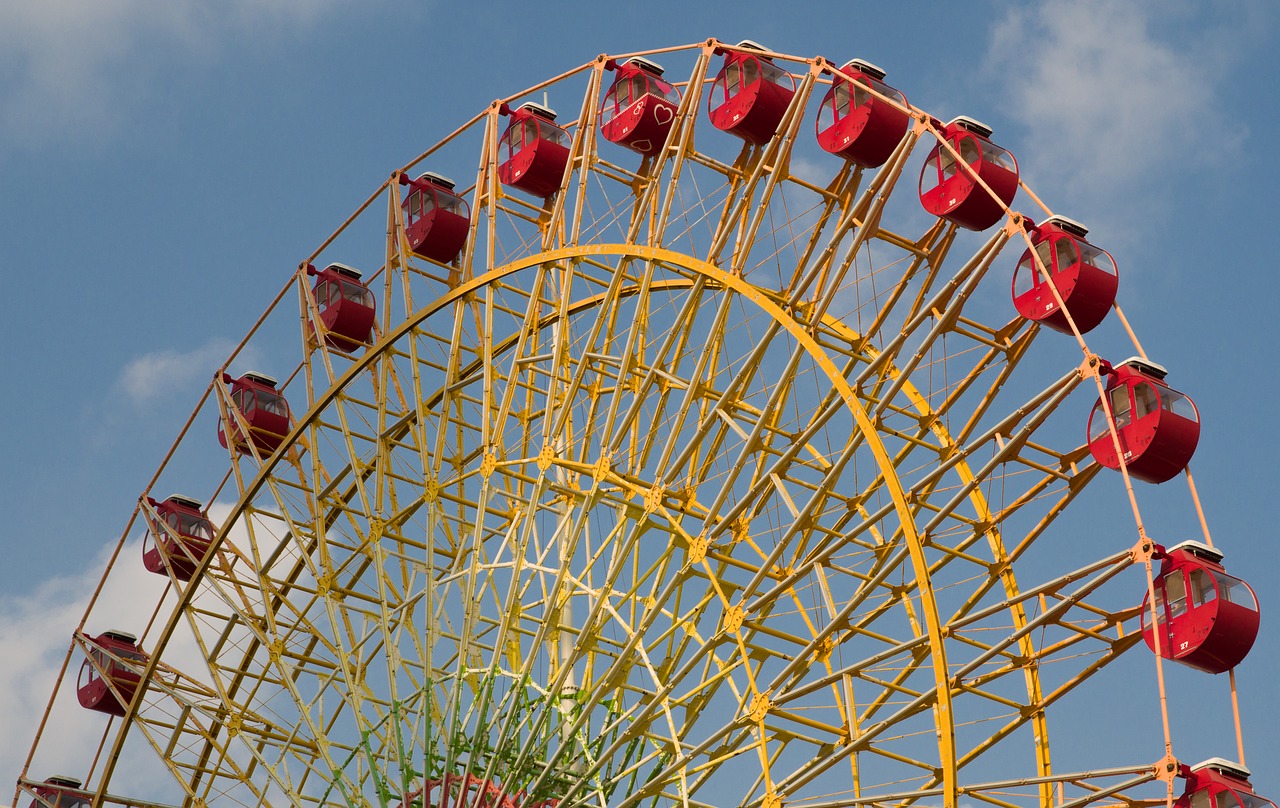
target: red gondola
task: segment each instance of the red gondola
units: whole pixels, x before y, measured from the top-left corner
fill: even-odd
[[[1219,758],[1212,758],[1189,768],[1183,775],[1186,779],[1186,789],[1175,804],[1176,808],[1276,808],[1275,803],[1255,793],[1248,779],[1251,773],[1244,766]]]
[[[824,150],[865,168],[876,168],[884,163],[904,136],[910,124],[910,117],[904,109],[909,105],[902,93],[882,82],[885,72],[871,63],[855,59],[840,68],[821,105],[816,123],[817,141]],[[903,109],[899,109],[880,95],[896,101]]]
[[[1034,253],[1050,275],[1047,281],[1037,264],[1031,248],[1024,251],[1015,272],[1012,284],[1013,301],[1019,315],[1064,333],[1072,333],[1066,317],[1053,293],[1055,288],[1080,333],[1087,333],[1105,318],[1115,300],[1118,283],[1116,264],[1110,254],[1084,240],[1088,231],[1083,225],[1065,217],[1054,216],[1031,231]]]
[[[118,631],[107,631],[97,637],[90,638],[90,643],[98,647],[90,649],[90,658],[84,659],[79,676],[77,693],[80,704],[85,708],[117,716],[123,716],[140,683],[140,676],[123,663],[115,660],[112,656],[133,661],[140,667],[146,663],[146,658],[138,648],[135,635]]]
[[[534,802],[523,802],[526,796],[523,791],[512,794],[505,792],[499,784],[469,774],[446,774],[443,778],[427,780],[423,787],[406,794],[399,808],[493,808],[516,808],[517,804],[523,804],[531,808],[555,808],[561,803],[559,799],[549,798]]]
[[[753,144],[761,145],[771,141],[796,91],[794,77],[775,65],[769,57],[763,55],[765,47],[746,39],[732,50],[725,51],[725,60],[708,97],[708,112],[711,121],[716,128],[733,134]]]
[[[82,784],[79,779],[60,775],[47,778],[42,785],[34,786],[32,790],[36,797],[30,804],[28,808],[89,808],[90,802],[86,794],[81,790]]]
[[[1150,595],[1144,598],[1142,615],[1143,635],[1147,645],[1161,656],[1209,673],[1221,673],[1233,668],[1245,658],[1256,639],[1260,619],[1256,597],[1247,583],[1226,573],[1221,563],[1222,553],[1198,542],[1190,541],[1175,545],[1164,553],[1155,587],[1157,619],[1152,628]]]
[[[1012,154],[988,140],[992,130],[976,120],[961,116],[943,127],[943,142],[935,146],[926,161],[920,177],[919,192],[922,205],[929,213],[971,230],[984,230],[999,221],[1018,190],[1018,165]],[[991,193],[977,183],[978,178],[990,188]]]
[[[290,411],[287,402],[275,389],[277,382],[273,377],[253,372],[248,372],[236,379],[225,373],[221,376],[223,382],[231,385],[230,397],[234,406],[248,426],[249,434],[247,439],[241,433],[241,427],[237,419],[232,419],[229,431],[220,421],[218,435],[222,447],[228,447],[228,430],[235,448],[242,453],[251,454],[251,445],[261,453],[270,454],[282,443],[289,430]]]
[[[470,225],[470,209],[466,201],[453,192],[455,185],[451,179],[427,171],[414,181],[402,174],[399,179],[400,184],[409,186],[409,191],[402,203],[405,225],[405,233],[411,250],[419,256],[444,264],[452,263],[465,245]]]
[[[1167,372],[1162,366],[1134,357],[1110,369],[1105,391],[1115,420],[1121,451],[1130,476],[1147,482],[1160,483],[1169,480],[1185,469],[1195,451],[1200,431],[1198,412],[1193,402],[1183,394],[1170,388],[1164,381]],[[1089,449],[1096,462],[1108,468],[1119,469],[1120,464],[1108,425],[1102,399],[1096,403],[1089,420]]]
[[[570,139],[565,130],[555,124],[556,113],[547,107],[528,101],[512,112],[504,105],[499,112],[512,118],[498,145],[500,164],[497,172],[501,183],[540,197],[549,197],[559,190],[570,155]]]
[[[635,57],[618,66],[611,60],[606,63],[606,69],[617,70],[617,75],[605,97],[600,114],[601,132],[605,139],[646,156],[658,153],[662,148],[673,125],[680,102],[680,95],[674,87],[661,79],[663,68],[651,60]]]
[[[148,540],[144,545],[143,559],[146,570],[163,575],[171,572],[176,579],[188,582],[211,545],[214,537],[213,525],[203,512],[201,501],[175,494],[160,502],[148,497],[148,502],[155,510],[156,521],[151,524]]]
[[[421,789],[406,795],[401,807],[418,806],[425,808],[516,808],[517,803],[515,797],[507,794],[495,783],[469,774],[446,774],[443,778],[427,780]]]
[[[307,274],[316,278],[312,293],[324,330],[324,341],[328,345],[346,354],[370,343],[376,316],[376,301],[372,293],[360,280],[361,274],[357,269],[334,262],[321,271],[308,264]]]

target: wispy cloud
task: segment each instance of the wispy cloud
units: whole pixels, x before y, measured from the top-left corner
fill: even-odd
[[[62,575],[42,582],[28,592],[0,597],[0,671],[0,714],[5,717],[6,732],[0,733],[0,783],[12,784],[18,777],[70,644],[73,632],[83,617],[117,544],[106,540],[100,553],[83,559],[84,567],[70,568]],[[166,593],[167,579],[146,571],[141,561],[143,528],[136,524],[132,537],[122,547],[83,630],[91,636],[115,627],[141,636],[163,597],[158,625],[162,624],[173,604],[173,592]],[[82,709],[75,698],[76,680],[84,657],[75,651],[61,685],[28,776],[38,781],[57,773],[83,778],[99,744],[108,717]],[[195,680],[207,683],[209,674],[194,637],[183,622],[164,650],[164,662]],[[130,753],[129,765],[119,772],[120,784],[153,794],[166,785],[162,767],[149,748],[139,748]],[[232,505],[215,501],[209,508],[209,517],[218,525],[230,516]],[[247,547],[248,533],[240,522],[228,534],[234,544]],[[152,651],[145,636],[141,642],[144,651]],[[216,597],[205,590],[196,599]]]
[[[233,0],[215,5],[191,0],[20,0],[0,3],[0,76],[8,77],[0,85],[0,138],[30,146],[49,138],[90,141],[120,125],[156,77],[172,70],[176,65],[214,56],[239,39],[259,37],[311,23],[347,0]]]
[[[1187,172],[1227,163],[1249,134],[1231,123],[1222,92],[1233,57],[1223,41],[1246,42],[1249,23],[1248,4],[1199,17],[1193,7],[1180,4],[1133,3],[1128,0],[1077,0],[1059,3],[1013,6],[994,28],[986,68],[1002,77],[1011,114],[1028,132],[1018,157],[1031,183],[1059,189],[1056,201],[1111,214],[1136,205],[1157,205],[1170,180],[1185,182]]]
[[[13,783],[20,770],[73,635],[110,555],[106,547],[103,552],[83,560],[86,566],[49,580],[19,596],[0,599],[0,657],[6,661],[0,668],[0,710],[10,731],[0,734],[0,769],[5,784]],[[94,753],[106,716],[85,713],[75,701],[74,690],[81,660],[77,654],[66,672],[66,678],[45,730],[46,741],[30,775],[38,780],[59,772],[81,777]],[[145,626],[164,583],[138,564],[128,564],[141,554],[137,541],[125,546],[126,555],[99,600],[103,605],[88,632]]]
[[[143,405],[164,399],[176,393],[188,393],[197,383],[206,383],[214,371],[230,354],[235,345],[228,340],[216,338],[186,352],[169,349],[152,352],[135,357],[125,365],[115,383],[116,390],[135,405]]]
[[[138,441],[172,437],[180,418],[195,405],[216,371],[227,359],[237,344],[228,339],[216,337],[188,350],[162,349],[138,355],[127,361],[100,397],[91,401],[86,409],[87,437],[90,446],[97,450],[117,450],[126,445],[136,445]],[[270,366],[254,346],[247,346],[236,358],[232,371]]]

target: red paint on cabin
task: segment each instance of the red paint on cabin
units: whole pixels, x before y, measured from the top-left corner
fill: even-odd
[[[230,397],[233,406],[240,415],[240,419],[232,418],[229,426],[220,421],[218,435],[222,447],[228,447],[228,432],[236,450],[245,454],[252,454],[251,446],[260,453],[270,455],[282,443],[289,430],[290,411],[287,402],[275,389],[277,383],[274,378],[261,374],[249,372],[237,379],[224,373],[222,377],[223,382],[231,385]],[[247,437],[240,423],[241,419],[247,424],[248,432]]]
[[[885,72],[867,62],[854,59],[839,69],[821,104],[816,123],[817,141],[824,150],[865,168],[875,168],[884,164],[905,135],[910,124],[910,116],[904,109],[909,105],[902,93],[883,82]]]
[[[81,790],[82,783],[79,779],[63,776],[54,776],[46,779],[43,784],[31,787],[36,798],[29,804],[29,808],[88,808],[91,804],[87,794]]]
[[[748,40],[740,43],[735,50],[725,50],[725,60],[708,96],[708,114],[714,126],[753,144],[763,145],[772,139],[795,93],[795,79],[761,52],[766,48]]]
[[[1164,555],[1155,584],[1156,622],[1153,628],[1150,594],[1144,598],[1142,617],[1143,635],[1148,647],[1163,657],[1209,673],[1222,673],[1238,665],[1247,655],[1257,637],[1260,619],[1256,596],[1247,583],[1226,573],[1221,563],[1222,554],[1198,542],[1186,542],[1169,549]]]
[[[1013,302],[1019,315],[1064,333],[1072,333],[1067,317],[1068,312],[1081,334],[1089,332],[1105,318],[1115,301],[1118,284],[1116,263],[1109,253],[1085,241],[1086,229],[1078,223],[1063,217],[1053,217],[1032,231],[1033,248],[1025,250],[1016,269],[1012,283]]]
[[[367,345],[372,341],[373,329],[376,318],[376,300],[366,285],[361,282],[361,272],[338,262],[318,271],[309,264],[307,274],[315,277],[312,294],[324,331],[324,340],[327,345],[345,353],[349,353]]]
[[[1090,452],[1096,461],[1107,468],[1119,469],[1121,455],[1131,476],[1150,483],[1164,482],[1183,472],[1194,453],[1200,433],[1199,414],[1190,398],[1168,386],[1164,381],[1166,371],[1158,365],[1134,357],[1110,369],[1105,394],[1115,420],[1121,454],[1117,456],[1116,445],[1110,433],[1103,400],[1097,402],[1090,416],[1088,430]]]
[[[209,551],[215,532],[199,501],[180,495],[171,495],[161,503],[148,497],[148,502],[155,510],[155,519],[149,519],[149,536],[143,547],[143,561],[147,570],[162,575],[169,574],[181,581],[190,581],[199,563]]]
[[[511,120],[498,145],[499,168],[498,175],[501,183],[543,198],[550,197],[560,189],[570,154],[570,140],[565,130],[555,124],[555,112],[539,104],[526,103],[511,112],[504,105],[501,112],[510,116]]]
[[[470,211],[468,203],[454,192],[454,182],[440,175],[428,172],[413,180],[401,174],[399,183],[409,188],[402,202],[406,235],[411,251],[424,258],[444,264],[450,264],[455,260],[465,245],[470,228]]]
[[[1255,793],[1249,782],[1250,771],[1243,766],[1218,758],[1213,758],[1188,768],[1180,775],[1186,778],[1186,789],[1175,803],[1176,808],[1276,808],[1275,803]]]
[[[517,808],[520,804],[530,808],[557,808],[560,800],[552,798],[530,803],[525,801],[526,795],[523,791],[509,794],[498,783],[469,774],[447,774],[442,778],[427,780],[423,787],[406,794],[399,808],[494,808]]]
[[[134,636],[125,632],[109,631],[90,639],[90,656],[83,661],[79,676],[77,690],[78,702],[85,708],[117,716],[123,716],[140,683],[140,676],[130,666],[116,659],[129,660],[136,669],[146,664],[146,658],[139,649]]]
[[[680,102],[680,95],[672,85],[661,79],[663,69],[654,62],[641,58],[634,58],[621,65],[606,64],[606,68],[616,70],[617,74],[604,99],[600,115],[601,133],[605,139],[646,156],[657,154],[662,148],[673,125]]]
[[[1012,154],[989,140],[990,128],[970,118],[960,117],[943,126],[942,142],[935,146],[923,166],[919,186],[920,201],[927,212],[968,229],[982,231],[993,225],[1004,215],[1018,188],[1018,165]],[[990,192],[979,184],[979,180],[990,188]]]

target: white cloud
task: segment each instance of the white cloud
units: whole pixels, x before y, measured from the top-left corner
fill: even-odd
[[[1055,199],[1044,200],[1052,207],[1065,201],[1096,214],[1116,215],[1135,206],[1156,205],[1168,179],[1184,185],[1187,173],[1227,163],[1248,134],[1233,126],[1221,99],[1232,50],[1220,47],[1223,39],[1247,27],[1248,10],[1208,17],[1212,22],[1202,27],[1192,8],[1177,4],[1134,3],[1127,0],[1078,0],[1013,7],[994,29],[987,64],[1006,86],[1010,113],[1029,133],[1018,153],[1024,174],[1033,185],[1059,189]],[[1171,19],[1180,42],[1167,39]]]
[[[222,338],[214,338],[202,345],[186,352],[169,349],[151,352],[131,359],[121,371],[114,384],[115,392],[126,398],[135,406],[158,402],[177,394],[191,393],[195,387],[207,384],[215,371],[230,356],[236,344]],[[234,368],[252,368],[262,357],[252,346],[247,346],[236,358]]]
[[[230,354],[234,346],[229,340],[216,338],[192,350],[183,352],[170,349],[148,353],[130,360],[124,367],[116,381],[116,388],[134,404],[142,404],[166,397],[176,391],[184,390],[195,381],[207,381],[215,370]]]
[[[96,556],[85,559],[86,567],[40,583],[28,592],[0,599],[0,657],[6,661],[0,668],[0,715],[4,715],[7,731],[0,734],[0,782],[13,783],[18,776],[73,635],[107,562],[114,541]],[[78,652],[73,657],[44,734],[45,740],[29,774],[37,781],[54,774],[84,775],[107,717],[82,710],[74,699],[75,684],[82,660]],[[160,595],[164,581],[145,571],[140,562],[140,548],[137,541],[126,544],[112,580],[104,590],[88,633],[95,634],[112,627],[140,633]]]
[[[83,559],[83,568],[70,568],[62,575],[39,583],[25,593],[0,596],[0,678],[0,709],[6,731],[0,733],[0,783],[13,784],[18,778],[71,641],[72,633],[84,616],[91,595],[101,580],[117,542],[109,541],[97,555]],[[143,650],[154,651],[143,631],[152,620],[158,603],[165,598],[156,618],[156,629],[170,616],[174,593],[165,591],[166,579],[147,571],[141,562],[143,529],[136,523],[132,538],[124,544],[84,627],[89,636],[114,628],[140,635]],[[74,651],[28,776],[37,781],[58,773],[83,779],[101,740],[107,716],[81,709],[75,697],[76,681],[84,657]],[[133,746],[127,745],[112,790],[152,795],[172,787],[155,752],[135,737]],[[164,662],[194,680],[207,683],[210,674],[188,624],[180,624],[164,651]],[[219,525],[229,517],[233,505],[217,501],[209,507],[209,518]],[[240,547],[248,547],[248,535],[242,523],[231,529],[230,540]],[[213,611],[226,609],[212,592],[201,590],[196,599],[207,599]]]
[[[145,92],[153,77],[171,71],[174,62],[218,53],[236,40],[309,23],[334,7],[350,0],[232,0],[216,4],[185,0],[9,0],[0,4],[0,74],[12,77],[0,87],[0,136],[25,144],[35,144],[52,135],[74,141],[78,135],[111,130],[128,117],[128,110]]]

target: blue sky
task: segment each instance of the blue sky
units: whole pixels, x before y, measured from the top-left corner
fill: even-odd
[[[1216,541],[1227,551],[1228,568],[1249,576],[1264,604],[1263,635],[1240,673],[1247,749],[1258,789],[1280,795],[1280,779],[1264,766],[1280,753],[1280,696],[1267,672],[1280,662],[1280,629],[1267,606],[1280,603],[1269,577],[1275,557],[1267,521],[1277,482],[1273,402],[1280,398],[1274,349],[1280,280],[1269,258],[1273,230],[1280,9],[1262,1],[1225,4],[1083,0],[1052,3],[823,3],[796,9],[775,3],[737,2],[732,13],[689,3],[605,4],[421,3],[404,0],[230,0],[215,6],[190,0],[17,0],[0,4],[0,256],[5,279],[3,426],[0,641],[6,664],[0,674],[0,800],[17,773],[69,635],[112,543],[210,375],[301,261],[390,173],[493,101],[597,56],[719,38],[753,38],[780,52],[875,61],[912,102],[945,119],[964,112],[990,123],[1021,162],[1024,179],[1059,211],[1090,223],[1092,241],[1109,249],[1122,267],[1120,300],[1147,350],[1198,403],[1206,426],[1194,468]],[[1229,758],[1235,755],[1227,715],[1205,721]],[[1202,685],[1217,693],[1226,683],[1174,676],[1184,693]],[[1201,712],[1178,720],[1191,733]],[[1142,698],[1118,685],[1116,699]]]

